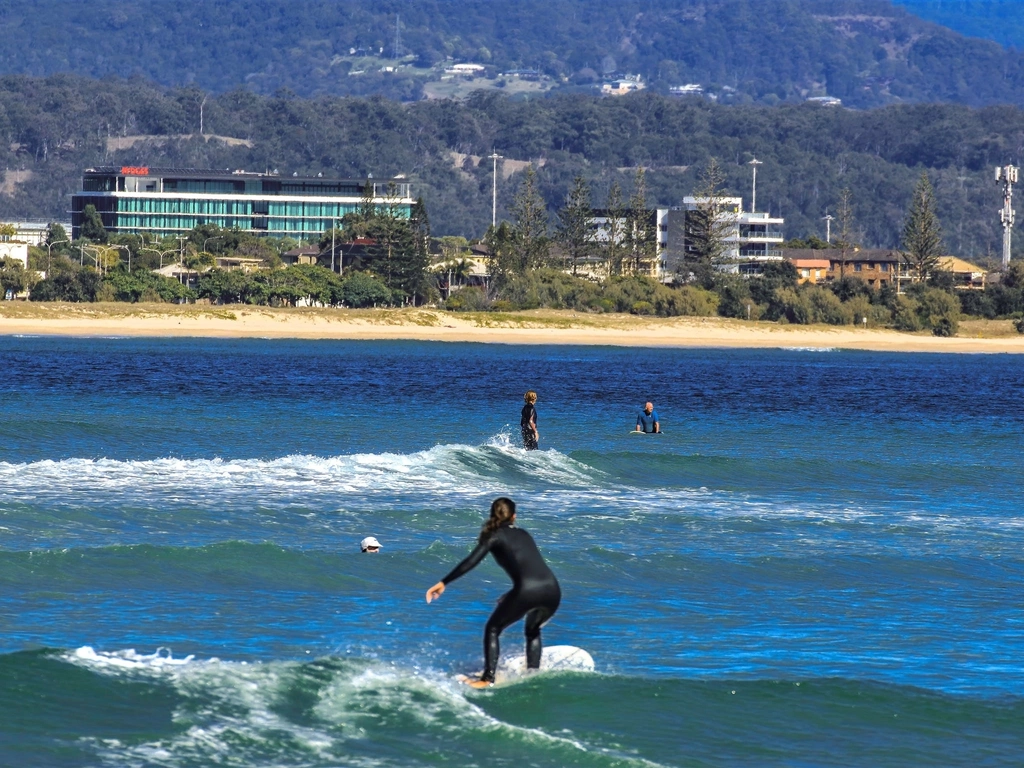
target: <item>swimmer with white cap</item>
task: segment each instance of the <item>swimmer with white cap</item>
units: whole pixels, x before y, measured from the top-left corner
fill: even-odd
[[[382,546],[374,536],[366,536],[360,543],[361,552],[366,553],[378,553]]]

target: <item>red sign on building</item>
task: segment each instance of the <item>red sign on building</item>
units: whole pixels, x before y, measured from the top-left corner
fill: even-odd
[[[147,176],[149,173],[149,168],[144,166],[141,167],[137,166],[123,166],[121,169],[121,174],[128,176]]]

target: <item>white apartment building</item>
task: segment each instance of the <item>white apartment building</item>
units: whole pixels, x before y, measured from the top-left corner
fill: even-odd
[[[744,274],[751,274],[759,272],[763,263],[769,261],[781,261],[783,257],[781,247],[784,240],[783,232],[784,218],[772,216],[766,212],[745,212],[742,208],[742,197],[721,197],[719,201],[720,216],[732,223],[729,233],[725,238],[727,246],[726,263],[720,266],[723,271]],[[683,199],[684,223],[686,211],[695,211],[699,203],[703,201],[699,198],[690,196]],[[683,239],[682,255],[686,252],[685,225],[680,228]]]
[[[657,279],[662,279],[667,275],[665,254],[668,246],[668,208],[659,208],[647,211],[651,219],[649,223],[654,225],[656,246],[654,258],[635,265],[624,265],[624,269],[629,273],[641,274]],[[608,211],[603,209],[594,209],[592,213],[591,225],[595,233],[595,240],[598,245],[603,247],[614,237],[619,244],[625,240],[625,231],[626,219],[623,218],[620,231],[614,234],[609,218]],[[586,266],[586,271],[596,277],[606,276],[607,268],[606,258],[602,255],[593,259]],[[624,218],[629,212],[624,212]]]

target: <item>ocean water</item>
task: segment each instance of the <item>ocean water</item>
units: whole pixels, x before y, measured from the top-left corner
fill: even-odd
[[[1019,766],[1024,764],[1024,459],[1024,358],[795,350],[683,350],[331,341],[0,338],[0,766]],[[541,675],[515,685],[474,692],[452,682],[453,673],[479,670],[482,627],[507,577],[489,560],[428,606],[423,593],[471,548],[491,498],[509,494],[563,584],[563,606],[544,632],[545,643],[582,645],[596,658],[596,675]],[[541,451],[517,448],[518,412],[527,388],[537,389]],[[639,406],[654,400],[665,435],[629,435]],[[381,555],[360,555],[357,542],[371,533],[384,543]],[[513,626],[503,637],[503,651],[521,651],[521,629]]]

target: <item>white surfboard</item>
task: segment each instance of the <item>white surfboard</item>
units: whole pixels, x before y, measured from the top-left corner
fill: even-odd
[[[500,660],[495,676],[495,684],[510,683],[539,673],[554,672],[595,672],[595,664],[593,658],[586,650],[571,645],[558,645],[543,648],[540,670],[528,670],[525,655],[504,657]],[[479,679],[480,672],[470,676],[462,675],[456,677],[461,683]]]

